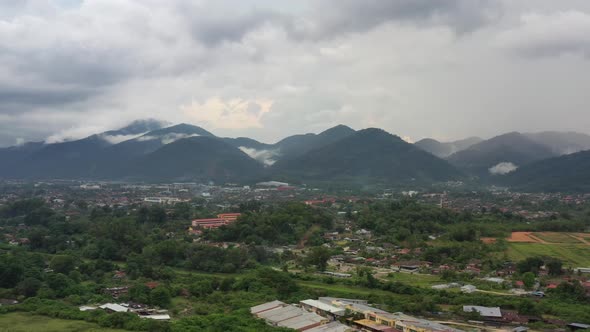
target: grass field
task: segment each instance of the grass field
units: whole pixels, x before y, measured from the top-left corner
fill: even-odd
[[[98,332],[102,331],[111,332],[122,332],[125,330],[103,328],[98,325],[82,321],[65,320],[16,312],[7,314],[0,315],[0,332],[29,332],[33,331],[54,332]]]
[[[424,287],[429,288],[434,285],[439,284],[443,282],[439,276],[433,275],[420,274],[398,273],[394,273],[390,275],[392,276],[387,276],[387,279],[391,281],[395,281],[418,287]]]
[[[507,252],[509,259],[516,261],[524,260],[528,257],[541,256],[547,256],[557,258],[565,262],[565,265],[571,267],[590,267],[590,246],[585,244],[565,243],[520,243],[512,242],[508,244],[508,250]]]
[[[548,232],[537,232],[533,233],[533,235],[549,243],[564,243],[577,244],[582,243],[574,237],[570,236],[571,233]]]

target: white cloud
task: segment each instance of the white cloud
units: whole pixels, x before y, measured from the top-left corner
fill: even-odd
[[[518,166],[510,162],[501,162],[494,166],[490,168],[489,167],[489,172],[493,175],[504,175],[514,171],[518,169]]]
[[[142,134],[128,135],[101,135],[101,138],[111,144],[117,144],[122,142],[125,141],[139,137],[145,134],[146,133],[140,133]]]
[[[275,163],[279,153],[275,150],[257,150],[253,148],[249,148],[243,146],[238,148],[241,150],[252,158],[262,163],[267,166],[271,166]]]
[[[273,101],[268,99],[250,99],[234,98],[226,100],[219,97],[208,98],[203,104],[195,101],[187,105],[181,106],[181,110],[190,118],[197,123],[203,123],[211,127],[216,128],[238,129],[245,128],[262,128],[261,118],[272,109]]]
[[[169,144],[178,140],[191,137],[196,137],[201,135],[195,134],[173,133],[168,133],[160,136],[155,136],[151,135],[141,136],[136,139],[140,141],[160,140],[162,144]]]

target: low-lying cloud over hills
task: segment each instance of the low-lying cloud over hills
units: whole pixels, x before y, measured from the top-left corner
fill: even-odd
[[[219,137],[200,127],[187,124],[168,125],[154,120],[134,122],[123,128],[92,135],[83,139],[57,143],[31,142],[0,149],[0,158],[5,161],[0,166],[0,178],[41,179],[85,179],[139,181],[191,181],[223,183],[227,182],[248,183],[273,179],[297,183],[368,185],[429,185],[450,181],[462,181],[516,185],[526,187],[531,174],[548,174],[555,164],[555,172],[566,173],[569,169],[577,175],[581,172],[575,162],[584,163],[587,153],[564,154],[571,151],[590,150],[590,137],[584,134],[555,132],[534,134],[509,133],[485,140],[471,138],[457,142],[429,144],[412,144],[381,129],[371,128],[357,131],[347,126],[339,125],[316,134],[300,134],[287,137],[273,144],[262,143],[248,137],[230,138]],[[445,158],[436,155],[436,151],[427,151],[432,147],[451,146],[458,151]],[[108,137],[134,136],[122,142],[113,141]],[[543,181],[535,180],[535,187],[542,188]],[[579,183],[573,188],[583,188],[585,184]],[[566,183],[574,183],[569,177]]]

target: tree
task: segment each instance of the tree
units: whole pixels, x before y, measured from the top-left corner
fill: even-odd
[[[171,301],[171,296],[170,291],[166,288],[162,286],[159,286],[155,288],[150,292],[150,300],[151,304],[156,305],[162,307],[167,307],[170,305]]]
[[[27,278],[20,282],[17,286],[17,290],[18,292],[26,297],[33,297],[35,296],[42,285],[41,281],[35,278]]]
[[[535,283],[535,275],[531,272],[527,272],[522,275],[523,282],[524,284],[527,289],[531,289],[534,285]]]
[[[563,264],[561,260],[554,259],[546,263],[546,266],[548,270],[549,275],[554,276],[558,276],[562,274],[562,268]]]
[[[51,260],[50,264],[50,268],[54,270],[56,273],[60,273],[67,274],[73,270],[74,270],[75,266],[75,262],[74,257],[67,255],[57,255]]]
[[[149,214],[149,221],[152,223],[159,224],[163,224],[166,220],[166,212],[164,208],[158,205],[157,205],[150,207]]]
[[[541,258],[537,257],[530,257],[522,261],[517,264],[517,268],[520,273],[533,272],[531,273],[537,274],[539,270],[539,269],[544,263],[544,262]]]
[[[316,266],[318,270],[323,271],[326,269],[328,260],[331,256],[330,252],[327,248],[323,247],[315,247],[311,249],[306,258],[306,263]]]
[[[202,279],[204,280],[199,280],[193,283],[189,288],[190,293],[194,296],[199,297],[203,297],[213,292],[212,284],[210,280]]]

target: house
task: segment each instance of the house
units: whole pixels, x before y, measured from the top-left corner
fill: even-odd
[[[128,308],[118,304],[112,303],[107,303],[98,307],[110,313],[119,312],[128,312],[129,310]]]
[[[117,298],[121,297],[120,296],[128,294],[129,288],[130,287],[124,286],[122,287],[117,287],[107,288],[103,290],[103,294],[104,293],[111,296],[116,299]]]
[[[467,313],[472,312],[476,312],[480,314],[482,318],[493,318],[495,319],[502,318],[502,313],[499,307],[490,307],[478,306],[474,306],[466,305],[468,306],[463,306],[463,311]]]
[[[476,291],[478,291],[477,290],[476,286],[472,285],[466,285],[461,287],[461,292],[466,293],[472,293]]]
[[[576,323],[571,323],[566,326],[573,331],[582,330],[588,330],[590,329],[590,325],[586,324]]]

